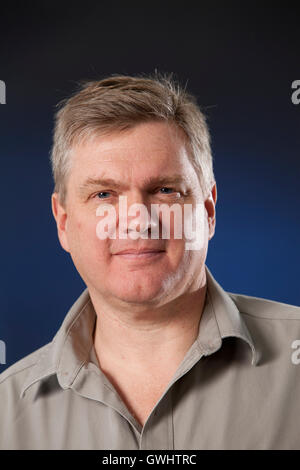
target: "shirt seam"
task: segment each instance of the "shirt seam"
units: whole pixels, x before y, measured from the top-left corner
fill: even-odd
[[[171,391],[170,396],[170,409],[171,413],[170,421],[171,419],[170,429],[170,433],[172,433],[170,441],[171,443],[171,450],[173,450],[175,449],[175,445],[174,434],[175,433],[174,428],[173,410],[173,399],[174,389],[173,385]],[[174,385],[176,384],[172,384]]]
[[[51,346],[52,343],[50,342],[45,345],[45,347],[44,351],[40,351],[40,352],[35,362],[18,370],[14,372],[12,372],[6,377],[1,381],[0,380],[0,385],[5,382],[5,380],[27,369],[36,367],[40,361],[45,355],[48,351]],[[49,368],[48,367],[47,372],[51,370],[51,368]]]
[[[215,312],[215,311],[212,300],[209,290],[207,290],[207,294],[209,298],[209,302],[210,302],[214,317],[217,327],[219,335],[218,341],[218,343],[220,339],[222,342],[222,338],[219,326]],[[200,353],[204,356],[206,352],[210,352],[211,349],[208,351],[204,347],[201,342],[199,336],[197,339],[197,343],[200,349]],[[199,329],[201,328],[201,318],[200,320]]]
[[[250,316],[256,318],[260,319],[275,320],[273,321],[280,320],[291,320],[300,321],[300,315],[299,318],[295,318],[279,317],[280,318],[269,317],[258,315],[252,314],[254,313],[245,312],[240,310],[240,312],[241,314]]]
[[[88,300],[83,306],[72,322],[67,331],[63,343],[61,347],[61,351],[62,351],[70,334],[72,328],[82,313],[84,309],[91,300],[89,298]],[[79,366],[75,369],[76,373],[73,373],[73,378],[70,383],[71,384],[73,383],[80,369],[85,362],[85,359],[83,362],[81,361]],[[58,372],[60,371],[60,365],[62,361],[62,355],[61,355],[55,367]],[[86,357],[88,356],[89,352],[87,352]]]
[[[36,362],[27,366],[25,366],[22,368],[14,372],[11,372],[8,376],[4,378],[0,381],[0,385],[6,381],[8,379],[21,372],[22,372],[27,369],[33,367],[38,363]],[[5,371],[4,369],[3,374]]]
[[[119,396],[116,391],[103,381],[103,385],[107,388],[113,392],[114,392],[115,395]],[[89,373],[91,372],[97,375],[97,377],[98,377],[102,378],[101,374],[97,371],[99,370],[94,370],[90,368],[89,369]],[[86,361],[83,365],[87,363]]]

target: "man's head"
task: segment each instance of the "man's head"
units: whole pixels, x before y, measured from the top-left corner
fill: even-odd
[[[57,223],[59,239],[63,248],[69,252],[78,271],[90,290],[104,296],[109,300],[142,304],[161,304],[199,286],[199,277],[203,271],[209,239],[213,236],[215,227],[215,206],[217,194],[213,172],[208,129],[203,115],[197,105],[195,99],[169,78],[158,76],[145,78],[139,77],[115,76],[100,81],[86,83],[80,91],[71,97],[57,113],[53,147],[51,156],[55,186],[52,198],[52,210]],[[118,211],[121,197],[125,195],[128,207],[135,203],[141,203],[150,213],[152,204],[177,205],[182,213],[187,205],[202,207],[198,230],[201,230],[201,242],[198,250],[186,250],[186,241],[184,236],[177,240],[174,234],[176,222],[170,215],[170,236],[164,240],[160,229],[158,239],[151,238],[151,225],[147,225],[148,239],[123,239],[117,234],[116,238],[100,239],[95,231],[99,220],[97,209],[107,202]],[[119,254],[125,249],[152,250],[162,252],[137,258]],[[118,217],[115,225],[121,225]],[[158,226],[163,223],[159,217]]]

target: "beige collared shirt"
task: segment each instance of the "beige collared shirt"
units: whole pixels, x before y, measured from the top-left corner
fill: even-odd
[[[258,449],[300,449],[300,307],[248,296],[225,292],[206,266],[207,282],[207,296],[199,327],[198,337],[186,354],[164,392],[153,408],[143,427],[135,420],[108,379],[99,367],[92,340],[96,316],[87,288],[80,296],[69,311],[52,341],[14,364],[0,374],[0,449],[74,449],[135,450]]]

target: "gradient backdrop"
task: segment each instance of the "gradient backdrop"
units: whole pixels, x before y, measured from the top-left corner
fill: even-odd
[[[132,74],[153,72],[155,68],[164,72],[171,72],[196,95],[209,119],[218,192],[216,234],[210,243],[207,264],[215,277],[225,290],[300,305],[299,274],[299,235],[300,105],[292,104],[292,82],[300,79],[299,10],[288,6],[288,2],[261,7],[257,2],[207,2],[120,2],[108,7],[108,2],[85,1],[79,6],[72,2],[28,1],[1,6],[0,53],[0,79],[5,81],[7,89],[6,104],[0,106],[1,228],[0,339],[6,342],[6,364],[0,365],[0,371],[51,340],[72,304],[85,287],[73,265],[70,257],[59,245],[50,203],[53,186],[49,161],[55,104],[75,89],[77,80],[101,78],[112,73]]]

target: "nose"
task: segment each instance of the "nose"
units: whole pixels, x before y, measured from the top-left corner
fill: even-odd
[[[145,238],[149,238],[151,231],[158,227],[158,222],[155,217],[151,217],[151,206],[143,194],[139,191],[135,191],[126,196],[122,196],[119,206],[119,220],[120,228],[119,226],[120,235],[124,237],[128,235],[133,239],[136,239],[140,237]]]

